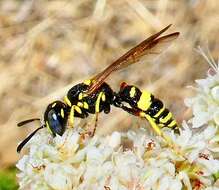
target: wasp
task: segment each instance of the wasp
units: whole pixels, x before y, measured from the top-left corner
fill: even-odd
[[[123,55],[106,68],[101,72],[90,79],[76,85],[71,88],[63,99],[63,101],[57,100],[48,105],[44,113],[44,118],[40,127],[38,128],[19,144],[17,148],[17,152],[20,152],[23,147],[34,135],[37,131],[45,127],[47,127],[50,132],[53,136],[59,135],[62,136],[66,129],[68,120],[70,125],[73,126],[75,117],[84,118],[88,117],[91,114],[95,114],[96,119],[94,128],[90,135],[93,136],[97,125],[98,114],[101,112],[108,114],[110,112],[111,106],[117,107],[133,115],[142,117],[147,119],[154,128],[155,125],[157,132],[163,127],[168,127],[177,130],[178,126],[172,114],[164,105],[161,100],[157,99],[149,91],[142,91],[134,85],[129,85],[123,82],[120,87],[119,92],[114,92],[111,88],[105,81],[113,72],[120,70],[141,60],[149,59],[149,60],[155,57],[164,51],[171,43],[174,40],[179,36],[179,32],[175,32],[167,35],[161,36],[171,25],[169,25],[159,32],[146,39]],[[38,118],[35,118],[27,120],[18,123],[18,126],[22,126],[28,123],[37,120],[41,120]]]

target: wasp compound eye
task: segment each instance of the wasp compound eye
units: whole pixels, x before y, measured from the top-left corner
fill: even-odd
[[[46,110],[44,114],[44,119],[46,126],[52,134],[54,136],[58,135],[62,136],[65,131],[66,127],[66,125],[68,117],[66,105],[63,102],[59,101],[55,101],[48,105]]]

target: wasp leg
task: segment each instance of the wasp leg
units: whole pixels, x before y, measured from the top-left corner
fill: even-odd
[[[86,133],[91,137],[93,137],[95,134],[97,126],[98,120],[98,115],[100,111],[100,105],[102,97],[103,95],[104,97],[104,92],[100,92],[97,98],[95,105],[95,122],[94,126],[92,130]]]
[[[75,109],[75,105],[72,105],[70,112],[70,127],[73,128],[74,126],[74,115]]]
[[[163,137],[168,144],[168,145],[172,146],[173,144],[173,143],[170,137],[165,134],[155,122],[154,120],[150,115],[146,114],[143,112],[142,114],[142,118],[144,115],[146,119],[147,119],[151,126],[154,130],[159,136]]]
[[[140,116],[141,111],[137,109],[133,108],[130,108],[125,106],[121,104],[120,107],[125,111],[135,116]]]
[[[95,122],[94,127],[90,133],[90,136],[93,137],[96,131],[97,126],[98,122],[98,117],[99,113],[97,111],[95,114]]]
[[[99,113],[100,111],[100,105],[101,99],[104,93],[102,92],[100,92],[97,98],[95,105],[95,113]]]
[[[160,128],[155,122],[154,118],[153,118],[149,115],[144,112],[141,111],[137,109],[131,108],[129,108],[123,105],[122,108],[123,110],[128,112],[129,113],[133,115],[142,117],[147,119],[154,131],[160,136],[164,138],[166,142],[170,145],[173,145],[173,143],[171,139],[166,135],[163,132]]]

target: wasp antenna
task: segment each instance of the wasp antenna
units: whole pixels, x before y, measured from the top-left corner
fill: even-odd
[[[25,120],[18,123],[17,126],[19,127],[31,122],[38,120],[41,120],[38,118],[33,118],[31,119]]]
[[[28,136],[19,144],[17,148],[17,152],[20,153],[20,152],[25,145],[36,133],[36,132],[45,127],[45,125],[42,126],[38,128],[34,131]]]

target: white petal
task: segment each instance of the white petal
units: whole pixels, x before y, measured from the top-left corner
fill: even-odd
[[[170,177],[169,176],[165,176],[162,178],[161,179],[159,182],[159,185],[158,190],[168,190],[170,183]]]
[[[219,86],[216,86],[211,89],[211,94],[214,99],[214,100],[219,101]]]
[[[192,190],[192,187],[188,176],[185,172],[181,171],[183,172],[179,172],[178,177],[183,183],[187,188],[188,190]]]
[[[113,132],[112,135],[111,134],[108,144],[109,142],[109,146],[113,147],[111,148],[115,148],[118,147],[121,143],[121,134],[118,132]]]
[[[47,168],[46,166],[44,176],[46,181],[53,189],[58,190],[68,190],[72,189],[72,186],[71,175],[64,169],[60,165],[51,163],[52,164],[47,165]]]
[[[213,114],[213,118],[215,122],[217,125],[218,127],[219,125],[219,111],[217,111]]]

